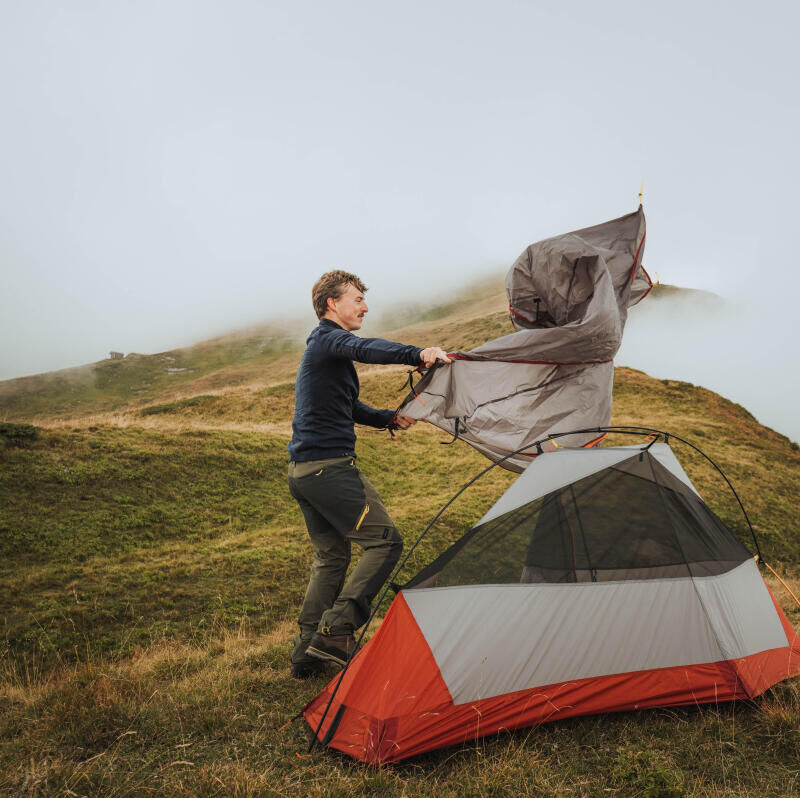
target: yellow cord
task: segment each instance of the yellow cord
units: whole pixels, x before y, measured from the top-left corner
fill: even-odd
[[[764,564],[780,582],[786,589],[798,605],[800,607],[800,600],[789,587],[786,583],[777,573],[771,566],[762,559],[760,562]]]
[[[641,183],[639,195],[638,194],[639,200],[639,204],[642,205],[643,190],[644,184],[644,178],[643,178]]]

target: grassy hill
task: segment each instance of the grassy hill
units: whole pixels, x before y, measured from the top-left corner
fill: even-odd
[[[428,795],[787,795],[800,793],[800,683],[783,683],[758,702],[581,718],[475,742],[381,770],[367,769],[332,752],[304,757],[308,736],[302,721],[281,728],[327,681],[299,683],[289,678],[288,652],[311,558],[300,514],[285,488],[285,454],[293,403],[293,378],[302,346],[297,336],[265,328],[158,355],[135,355],[74,370],[0,383],[0,791],[10,795],[265,795]],[[740,492],[760,537],[764,554],[798,594],[800,564],[800,451],[787,438],[758,424],[745,409],[701,387],[617,368],[613,422],[666,428],[697,443],[719,462]],[[393,443],[384,432],[359,429],[359,457],[407,540],[487,461],[461,444],[439,446],[447,437],[422,423]],[[509,330],[500,283],[490,283],[440,308],[404,309],[384,321],[384,333],[408,342],[465,349]],[[448,512],[408,565],[412,574],[482,514],[514,476],[495,468]],[[713,471],[688,449],[676,447],[677,455],[708,502],[746,544],[750,543],[737,505]],[[398,404],[406,374],[402,367],[362,367],[362,399],[379,407]],[[779,582],[767,580],[797,628],[800,612]]]

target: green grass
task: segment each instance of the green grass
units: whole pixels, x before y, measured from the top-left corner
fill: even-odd
[[[220,397],[215,395],[197,395],[189,398],[177,401],[147,406],[139,411],[140,416],[146,416],[170,413],[176,414],[188,408],[192,408],[210,402],[217,402]]]
[[[310,557],[299,512],[285,487],[286,439],[225,431],[188,431],[178,434],[132,428],[106,427],[75,431],[43,430],[35,443],[2,454],[0,493],[5,499],[0,518],[0,572],[5,588],[0,595],[6,651],[11,658],[34,656],[39,666],[74,660],[76,647],[114,656],[129,654],[131,647],[169,633],[188,636],[236,621],[242,614],[263,613],[267,604],[283,616],[301,599]],[[478,463],[465,464],[438,448],[432,464],[423,435],[409,436],[402,453],[398,444],[383,445],[383,437],[368,433],[362,452],[367,472],[386,474],[380,485],[401,529],[419,529],[434,502],[444,503],[454,478],[464,482]],[[510,477],[501,472],[461,505],[421,549],[420,557],[432,558],[437,547],[485,510],[494,491]],[[404,501],[409,477],[432,484],[431,505]]]
[[[15,447],[20,447],[28,445],[38,438],[39,431],[34,425],[26,424],[18,424],[7,422],[0,422],[0,448]]]
[[[3,452],[0,486],[5,503],[0,522],[0,554],[7,565],[0,565],[0,574],[12,567],[49,561],[67,563],[83,561],[90,556],[132,552],[178,538],[190,542],[214,538],[220,532],[263,524],[290,504],[285,492],[270,478],[286,459],[285,441],[250,434],[209,431],[187,431],[175,434],[132,428],[99,427],[91,431],[43,430],[34,444]]]
[[[367,768],[331,751],[305,756],[308,734],[303,721],[280,728],[325,685],[325,677],[298,684],[289,676],[288,655],[311,558],[302,519],[284,484],[297,352],[288,345],[263,347],[252,337],[208,344],[182,360],[134,359],[73,394],[64,387],[0,395],[7,422],[0,426],[0,793],[11,795],[371,795],[782,796],[800,793],[800,679],[779,685],[757,702],[578,718],[480,740],[382,769]],[[719,462],[742,495],[769,561],[786,575],[797,594],[800,581],[800,454],[790,440],[759,425],[745,409],[700,387],[617,369],[614,423],[661,427],[694,441]],[[457,488],[487,463],[465,445],[439,446],[448,437],[421,423],[392,443],[385,432],[359,429],[359,458],[407,541],[412,538]],[[416,552],[401,580],[416,572],[483,514],[514,476],[495,468],[454,504]],[[466,348],[509,329],[501,310],[465,319],[448,307],[420,319],[398,338],[412,342],[441,342],[449,348]],[[710,505],[752,549],[740,509],[720,478],[704,460],[678,444],[675,452]],[[395,406],[404,394],[405,368],[361,368],[362,398],[377,406]],[[796,627],[800,618],[785,589],[770,577],[768,582]],[[167,364],[194,363],[195,373],[158,374]],[[116,416],[98,419],[97,412],[113,407]]]
[[[173,435],[134,429],[101,428],[90,431],[44,430],[34,445],[1,454],[0,485],[4,506],[0,516],[0,573],[4,588],[0,593],[6,653],[13,658],[33,658],[41,666],[74,660],[77,648],[118,656],[138,644],[169,633],[189,634],[193,628],[209,629],[262,607],[284,567],[286,554],[300,552],[280,535],[295,514],[290,498],[274,476],[285,468],[285,441],[248,434],[199,431]],[[242,591],[237,579],[246,577],[253,590]]]
[[[141,405],[170,392],[181,391],[194,392],[193,386],[226,387],[247,382],[283,355],[295,353],[301,345],[295,329],[284,332],[266,328],[258,332],[228,336],[191,347],[152,355],[132,353],[119,360],[108,360],[72,369],[0,382],[0,417],[7,420],[74,417],[80,415],[111,412],[137,404]]]

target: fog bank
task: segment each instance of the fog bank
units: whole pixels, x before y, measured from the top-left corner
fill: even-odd
[[[703,386],[743,406],[761,423],[800,442],[800,420],[797,413],[797,397],[800,390],[800,373],[793,347],[796,338],[797,322],[786,300],[757,301],[757,294],[747,300],[740,298],[724,298],[708,292],[684,290],[649,297],[631,310],[616,364],[639,369],[657,378],[682,380]]]

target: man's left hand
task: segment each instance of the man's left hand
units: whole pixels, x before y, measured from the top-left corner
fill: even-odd
[[[413,418],[406,416],[402,415],[394,417],[394,423],[398,429],[406,430],[411,426],[416,423],[417,420]]]

